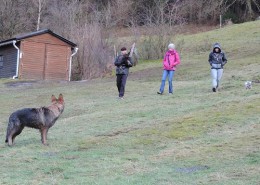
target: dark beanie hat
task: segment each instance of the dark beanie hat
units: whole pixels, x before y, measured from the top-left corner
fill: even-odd
[[[121,50],[122,51],[128,50],[125,48],[127,47],[122,47]]]

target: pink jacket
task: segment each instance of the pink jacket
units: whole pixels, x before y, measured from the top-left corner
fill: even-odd
[[[175,50],[168,50],[165,54],[163,61],[163,69],[166,70],[176,70],[176,67],[179,63],[180,65],[180,58],[178,52]]]

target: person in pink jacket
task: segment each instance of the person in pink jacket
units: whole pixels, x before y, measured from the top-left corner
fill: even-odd
[[[173,93],[173,89],[172,82],[175,70],[177,65],[180,64],[180,58],[178,53],[175,49],[175,45],[172,43],[171,42],[168,46],[168,50],[165,54],[163,61],[163,69],[162,80],[160,88],[160,90],[156,93],[162,95],[164,91],[165,83],[167,76],[168,76],[169,89],[169,93],[171,94]]]

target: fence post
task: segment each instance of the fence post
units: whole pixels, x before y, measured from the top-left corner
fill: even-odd
[[[222,28],[222,15],[220,15],[220,28]]]

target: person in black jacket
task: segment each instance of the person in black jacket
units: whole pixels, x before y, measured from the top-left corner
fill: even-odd
[[[224,66],[227,62],[227,60],[224,52],[222,51],[219,43],[215,43],[213,46],[213,50],[209,55],[209,60],[208,60],[211,67],[212,85],[212,91],[215,92],[216,92],[219,86],[221,78],[222,78],[223,72],[223,68]]]
[[[122,99],[123,99],[125,91],[125,87],[127,78],[129,73],[129,68],[133,66],[132,58],[130,56],[129,58],[129,53],[128,53],[126,48],[124,47],[122,48],[121,49],[121,54],[115,58],[115,62],[114,63],[116,67],[116,73],[117,79],[116,81],[119,94],[119,98]]]

